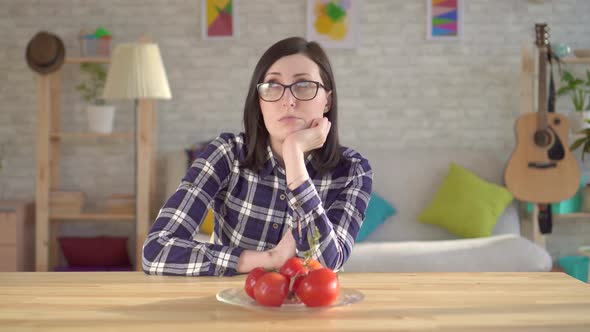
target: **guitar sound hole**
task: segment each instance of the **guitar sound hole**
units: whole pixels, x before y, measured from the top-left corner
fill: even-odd
[[[534,141],[537,146],[544,147],[549,145],[551,141],[551,136],[547,131],[539,130],[535,132],[534,137]]]

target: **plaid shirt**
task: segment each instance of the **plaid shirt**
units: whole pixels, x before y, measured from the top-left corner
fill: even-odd
[[[262,170],[257,173],[240,166],[246,155],[243,133],[238,135],[223,134],[209,144],[193,163],[176,191],[163,206],[144,243],[142,265],[144,273],[162,275],[209,275],[230,276],[235,274],[240,255],[244,249],[263,251],[270,249],[277,245],[285,232],[291,227],[296,244],[298,257],[309,249],[308,237],[317,226],[321,235],[320,244],[312,256],[326,266],[336,270],[340,269],[350,255],[365,214],[372,188],[372,171],[368,161],[352,149],[342,147],[343,160],[336,169],[322,176],[313,168],[310,153],[305,161],[310,178],[292,191],[287,188],[285,170],[276,160],[269,145],[267,159]],[[211,205],[214,209],[215,223],[212,243],[201,243],[193,240]],[[298,219],[301,225],[301,238],[297,226]]]

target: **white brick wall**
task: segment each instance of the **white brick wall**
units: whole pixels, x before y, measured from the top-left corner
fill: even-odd
[[[521,42],[532,43],[534,22],[546,21],[551,28],[551,42],[568,42],[573,47],[590,47],[590,37],[587,16],[590,11],[590,0],[547,0],[541,5],[522,0],[465,0],[465,36],[460,42],[425,41],[425,0],[366,0],[363,5],[360,18],[360,48],[353,50],[328,50],[335,72],[340,98],[340,130],[342,142],[361,150],[368,146],[413,148],[425,146],[446,147],[461,146],[478,148],[497,147],[510,151],[514,143],[513,122],[519,111],[519,67]],[[71,0],[1,0],[0,5],[0,143],[6,143],[5,167],[0,176],[0,198],[32,198],[34,193],[36,109],[35,76],[25,64],[23,53],[27,42],[39,29],[49,29],[64,38],[69,56],[78,54],[77,35],[80,28],[104,25],[115,34],[115,43],[135,40],[141,33],[148,33],[160,44],[173,95],[172,101],[159,102],[159,152],[176,150],[226,131],[240,131],[243,104],[252,69],[261,53],[275,41],[291,35],[305,35],[305,0],[241,0],[239,6],[240,37],[236,40],[201,40],[201,2],[196,0],[111,0],[93,1]],[[83,143],[66,141],[63,145],[63,189],[83,189],[93,199],[111,192],[132,191],[132,146],[125,141],[98,140]],[[63,70],[63,129],[85,128],[84,104],[74,90],[79,73],[76,66],[69,65]],[[119,103],[115,127],[120,131],[133,127],[132,103]],[[581,235],[569,229],[569,243],[590,241],[590,232],[586,231]],[[567,109],[567,101],[559,100],[560,110]]]

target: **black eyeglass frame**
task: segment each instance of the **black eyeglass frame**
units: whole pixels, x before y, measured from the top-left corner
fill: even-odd
[[[256,84],[256,90],[259,97],[263,100],[267,102],[274,102],[278,101],[282,98],[284,94],[286,89],[288,88],[295,99],[302,101],[307,101],[312,100],[316,97],[320,87],[327,91],[329,91],[322,83],[315,81],[311,81],[305,80],[307,81],[300,81],[287,85],[282,84],[277,82],[264,82]],[[292,90],[292,86],[301,83],[314,83],[316,86],[316,90],[312,98],[307,99],[303,99],[296,97]],[[280,96],[275,100],[267,100],[262,97],[259,90],[261,86],[265,84],[274,84],[282,86],[283,90]]]

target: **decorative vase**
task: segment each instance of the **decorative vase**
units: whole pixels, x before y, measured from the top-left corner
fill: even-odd
[[[572,52],[572,50],[570,46],[566,44],[553,44],[551,48],[553,52],[557,57],[562,58],[566,57],[571,56]]]
[[[109,105],[87,105],[88,117],[88,124],[90,132],[102,133],[107,134],[112,132],[114,119],[115,106]]]

